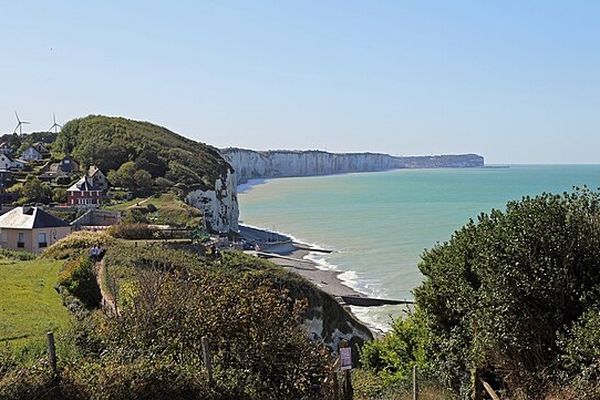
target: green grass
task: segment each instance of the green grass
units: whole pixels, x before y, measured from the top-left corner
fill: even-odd
[[[54,286],[57,281],[57,275],[64,262],[60,261],[41,259],[29,261],[11,261],[4,259],[0,263],[0,343],[8,341],[21,341],[21,339],[34,339],[45,335],[48,330],[60,330],[69,324],[71,317],[67,309],[63,307],[59,294],[55,291]]]
[[[115,211],[121,211],[126,209],[132,206],[134,206],[139,202],[143,201],[145,198],[136,197],[134,199],[120,203],[111,205],[104,207],[105,209]]]
[[[196,208],[193,207],[186,204],[171,193],[166,193],[157,198],[153,198],[142,204],[145,206],[152,204],[158,209],[157,211],[148,215],[149,220],[156,224],[160,224],[178,226],[197,227],[202,225],[202,212]]]

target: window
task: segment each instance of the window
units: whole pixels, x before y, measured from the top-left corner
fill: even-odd
[[[47,247],[47,238],[46,233],[41,233],[43,232],[39,233],[38,234],[38,246],[39,248],[43,248]]]
[[[24,234],[23,232],[19,232],[18,235],[17,247],[20,248],[24,248]]]

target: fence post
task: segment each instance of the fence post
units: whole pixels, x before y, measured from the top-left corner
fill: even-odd
[[[413,365],[413,372],[412,370],[413,376],[413,400],[418,400],[419,392],[419,390],[417,378],[417,369],[416,365]]]
[[[212,366],[212,360],[208,340],[206,336],[203,336],[201,339],[202,350],[203,354],[203,359],[207,372],[209,383],[213,383]]]
[[[487,392],[493,400],[500,400],[500,398],[490,385],[485,381],[481,379],[480,380],[483,385],[483,386]]]
[[[55,377],[58,375],[57,364],[56,355],[55,342],[53,332],[49,331],[51,332],[47,332],[48,350],[49,360],[53,373]]]

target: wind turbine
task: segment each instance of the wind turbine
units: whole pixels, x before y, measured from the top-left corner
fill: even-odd
[[[57,133],[59,129],[62,129],[62,125],[61,125],[56,122],[55,113],[53,113],[53,125],[49,128],[48,132],[52,131],[54,128],[54,132]]]
[[[22,135],[22,125],[26,124],[30,124],[30,122],[25,121],[21,121],[16,111],[15,110],[15,115],[18,123],[17,124],[13,132],[14,133],[16,133],[18,129],[20,135],[21,133]]]

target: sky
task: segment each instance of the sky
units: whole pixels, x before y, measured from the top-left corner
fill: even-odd
[[[157,123],[185,136],[220,147],[234,146],[255,149],[320,149],[339,152],[368,151],[404,155],[479,153],[490,163],[600,163],[600,1],[326,1],[62,1],[0,1],[0,133],[12,132],[16,123],[14,111],[30,123],[28,131],[48,130],[54,111],[60,123],[90,114],[115,115]]]

